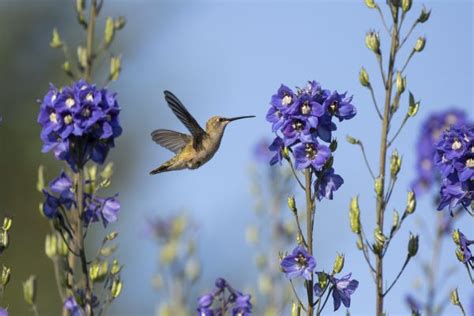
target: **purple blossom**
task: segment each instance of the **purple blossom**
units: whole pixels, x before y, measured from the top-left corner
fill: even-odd
[[[67,298],[64,303],[64,308],[68,311],[68,315],[71,316],[82,316],[84,315],[82,310],[80,306],[77,303],[74,297],[72,296],[71,296]]]
[[[344,182],[343,178],[339,175],[335,173],[333,168],[330,168],[323,173],[320,177],[319,181],[315,182],[316,189],[318,193],[317,198],[321,201],[323,197],[332,201],[333,197],[333,192],[339,189],[339,188]]]
[[[313,256],[308,253],[304,247],[299,245],[295,248],[291,254],[283,258],[280,265],[284,273],[291,279],[302,276],[304,279],[310,280],[312,276],[313,271],[316,266],[316,262]]]
[[[0,309],[0,316],[8,316],[8,313],[7,309],[2,308],[1,306]]]
[[[346,309],[350,307],[351,300],[351,296],[357,288],[359,283],[357,280],[351,280],[351,275],[350,273],[340,279],[335,278],[331,278],[331,281],[334,285],[332,294],[333,298],[334,306],[334,311],[338,310],[341,304],[341,300]]]
[[[52,85],[42,100],[38,117],[38,123],[43,127],[40,135],[43,142],[42,152],[53,151],[55,158],[61,160],[65,160],[74,171],[80,168],[89,160],[99,163],[104,162],[110,148],[114,146],[114,141],[122,132],[119,122],[119,114],[120,110],[116,98],[116,94],[112,93],[105,89],[99,89],[81,79],[72,85],[58,89]]]
[[[251,314],[252,307],[251,300],[251,296],[247,294],[248,295],[238,295],[235,301],[235,304],[232,310],[232,315],[235,316],[250,316]]]
[[[284,146],[283,139],[277,136],[269,147],[270,152],[276,152],[270,161],[270,165],[273,165],[277,163],[281,164],[281,162],[283,159],[283,154]]]
[[[315,141],[311,143],[303,143],[295,149],[294,155],[295,157],[295,163],[296,169],[300,170],[308,168],[311,165],[315,170],[320,171],[324,166],[331,156],[331,152],[328,146],[322,145]]]
[[[462,252],[463,256],[463,263],[467,263],[469,262],[474,265],[474,258],[470,249],[469,248],[470,245],[474,244],[474,240],[470,240],[466,238],[466,237],[463,233],[458,230],[454,233],[457,233],[459,237],[459,241],[454,240],[458,243],[459,250]]]
[[[415,297],[410,294],[405,297],[405,301],[406,303],[409,307],[412,312],[417,313],[421,310],[422,306],[421,302],[418,301]]]
[[[262,139],[257,143],[255,144],[253,152],[253,156],[256,162],[263,163],[268,163],[272,158],[272,153],[269,149],[269,143],[268,139]]]
[[[354,117],[357,112],[355,106],[351,104],[352,100],[352,97],[346,97],[346,93],[340,95],[336,90],[327,98],[323,104],[324,109],[329,115],[337,117],[341,121],[350,119]]]

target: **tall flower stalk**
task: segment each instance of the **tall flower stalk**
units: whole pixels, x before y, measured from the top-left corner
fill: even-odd
[[[406,35],[402,36],[402,27],[412,4],[412,0],[388,0],[387,5],[391,19],[391,26],[387,24],[384,13],[379,5],[373,0],[365,0],[366,5],[379,13],[385,30],[390,38],[390,44],[387,63],[385,66],[379,33],[374,31],[368,32],[365,39],[366,45],[374,54],[378,63],[382,80],[385,95],[381,111],[378,105],[373,88],[366,70],[362,68],[359,78],[361,84],[369,90],[378,116],[381,122],[381,129],[379,151],[379,160],[378,173],[374,172],[367,159],[362,141],[349,136],[347,141],[360,147],[369,171],[375,183],[376,200],[375,204],[376,222],[374,233],[374,242],[370,245],[359,218],[360,214],[357,198],[352,200],[350,212],[352,231],[358,235],[358,246],[363,253],[375,280],[376,290],[376,315],[384,315],[384,299],[395,284],[418,249],[418,236],[410,236],[408,243],[408,254],[395,280],[386,287],[384,279],[384,256],[391,241],[399,230],[404,219],[415,210],[416,200],[414,192],[409,192],[405,211],[401,217],[395,210],[392,226],[388,234],[384,232],[385,212],[395,186],[401,166],[401,158],[395,149],[388,162],[388,150],[402,130],[408,120],[417,113],[419,105],[410,91],[408,109],[399,127],[390,135],[392,119],[399,108],[401,97],[405,91],[407,82],[404,73],[412,57],[423,50],[426,42],[425,37],[419,37],[404,63],[398,65],[397,56],[415,28],[429,19],[430,13],[424,7],[419,16],[412,24]],[[390,165],[390,174],[387,174],[387,161]],[[372,262],[370,251],[375,258],[375,263]]]
[[[314,223],[316,208],[316,200],[333,199],[333,194],[343,183],[343,178],[334,171],[333,164],[334,160],[333,155],[337,148],[337,142],[331,135],[338,127],[333,121],[336,117],[340,122],[351,119],[356,115],[356,109],[352,102],[352,97],[322,88],[320,84],[315,81],[310,81],[305,88],[297,88],[296,92],[284,85],[279,88],[276,94],[272,96],[266,119],[272,124],[272,129],[276,136],[269,149],[275,153],[270,162],[271,166],[284,161],[288,162],[296,181],[304,193],[306,202],[304,216],[299,214],[294,196],[288,197],[288,206],[294,216],[297,229],[296,239],[298,244],[291,253],[281,254],[280,266],[290,281],[296,300],[292,309],[292,314],[297,315],[303,310],[308,316],[321,314],[331,294],[333,298],[334,310],[338,310],[342,302],[348,309],[350,305],[350,297],[358,287],[358,281],[351,279],[351,273],[339,279],[335,276],[342,271],[344,264],[344,255],[338,255],[331,273],[316,270],[316,261],[313,254]],[[303,279],[306,296],[305,300],[300,298],[294,283],[295,279]],[[301,222],[306,220],[306,231],[303,231]]]
[[[115,140],[122,132],[119,120],[120,109],[115,94],[104,88],[98,88],[93,82],[95,61],[101,58],[108,58],[111,66],[105,84],[118,78],[120,70],[120,58],[107,54],[116,32],[125,26],[124,18],[107,17],[101,45],[96,45],[96,22],[105,0],[75,0],[74,4],[78,23],[85,31],[85,42],[77,47],[77,61],[72,60],[66,43],[62,41],[58,31],[54,28],[50,46],[62,50],[65,58],[62,68],[69,77],[73,80],[73,84],[59,89],[52,85],[42,100],[38,120],[42,128],[43,152],[53,151],[55,158],[66,162],[68,168],[47,186],[44,185],[43,171],[40,167],[38,188],[44,193],[45,201],[42,206],[42,211],[46,218],[50,219],[53,233],[46,238],[46,253],[54,262],[59,294],[64,302],[63,315],[85,315],[106,314],[108,306],[121,293],[120,266],[117,260],[108,261],[116,246],[109,244],[117,235],[116,231],[109,233],[104,239],[95,256],[91,258],[85,242],[90,226],[95,222],[101,221],[105,227],[110,223],[116,221],[121,206],[116,195],[104,198],[98,192],[111,184],[112,164],[107,165],[98,175],[97,165],[103,165]],[[98,292],[95,284],[103,283],[103,291]]]

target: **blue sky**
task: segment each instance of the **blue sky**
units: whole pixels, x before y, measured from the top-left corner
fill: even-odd
[[[124,205],[119,225],[121,254],[126,260],[124,296],[114,306],[115,311],[132,311],[150,315],[158,298],[149,281],[156,269],[157,256],[154,244],[144,239],[141,232],[147,217],[187,209],[200,223],[199,244],[204,261],[204,280],[210,281],[218,276],[226,276],[238,287],[246,287],[255,275],[251,249],[244,242],[245,227],[254,219],[247,169],[251,161],[251,151],[254,144],[263,137],[271,137],[270,126],[264,119],[270,97],[282,82],[290,86],[302,85],[308,80],[319,80],[325,88],[352,93],[359,113],[355,119],[340,125],[336,135],[341,141],[336,156],[335,167],[346,181],[334,200],[320,203],[316,217],[316,254],[319,266],[329,270],[336,252],[345,252],[347,268],[361,283],[352,303],[352,315],[373,315],[373,285],[361,254],[355,250],[355,240],[349,229],[347,210],[350,197],[359,193],[363,219],[369,227],[374,221],[372,183],[357,149],[342,141],[347,133],[364,140],[370,162],[375,166],[378,154],[379,126],[368,92],[359,85],[357,77],[361,65],[367,68],[373,82],[380,82],[374,57],[364,46],[365,32],[372,28],[382,31],[382,50],[388,46],[376,11],[367,10],[362,1],[183,1],[178,2],[144,1],[121,1],[116,6],[109,3],[107,9],[127,16],[128,24],[124,32],[129,44],[124,55],[122,79],[111,87],[118,91],[123,111],[124,134],[112,156],[120,172],[120,166],[129,165],[133,170],[126,181],[114,184]],[[403,209],[406,198],[406,191],[414,173],[415,143],[420,122],[431,112],[454,106],[472,112],[473,98],[473,3],[465,1],[426,1],[426,5],[433,10],[430,21],[418,28],[406,45],[406,49],[413,45],[419,35],[427,36],[425,51],[414,57],[407,71],[408,87],[421,102],[420,115],[408,123],[395,145],[403,156],[403,168],[386,217],[391,217],[391,208]],[[173,91],[202,124],[212,115],[232,116],[254,114],[256,119],[237,122],[228,128],[219,151],[211,162],[197,170],[170,173],[151,177],[147,172],[171,157],[171,153],[155,145],[148,136],[155,127],[186,131],[165,104],[162,93],[166,89]],[[402,298],[420,274],[418,262],[414,262],[388,297],[386,306],[391,315],[407,314]],[[387,256],[387,276],[391,281],[402,263],[409,231],[420,231],[413,218],[392,245]],[[434,220],[434,213],[427,198],[419,201],[416,217],[428,221]],[[464,299],[473,294],[463,273],[459,273],[458,284]],[[455,264],[451,243],[446,243],[446,264]],[[407,99],[402,100],[400,113],[406,109]],[[422,5],[415,4],[411,10],[418,13]],[[464,229],[473,229],[472,223],[464,223]]]

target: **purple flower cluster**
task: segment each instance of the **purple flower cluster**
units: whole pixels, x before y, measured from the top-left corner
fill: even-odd
[[[298,245],[291,253],[283,258],[280,263],[281,268],[288,278],[293,279],[293,278],[302,277],[307,280],[311,280],[316,266],[316,262],[313,256],[311,256],[303,246]],[[325,279],[329,279],[332,292],[334,307],[334,311],[338,310],[341,304],[342,303],[346,308],[350,308],[351,296],[357,288],[359,283],[357,280],[353,280],[350,273],[341,278],[337,278],[331,275],[328,275],[324,272],[316,272],[319,276],[323,275]],[[314,292],[317,298],[319,297],[324,293],[319,282],[314,285]]]
[[[413,189],[418,196],[431,188],[434,182],[436,182],[439,176],[438,171],[434,168],[433,157],[435,156],[436,150],[435,144],[438,142],[443,131],[456,124],[463,125],[467,123],[467,120],[465,112],[454,109],[449,109],[448,111],[436,112],[430,115],[423,123],[420,130],[416,147],[417,155],[416,165],[417,177],[412,184]]]
[[[198,300],[197,316],[220,316],[225,315],[227,311],[231,311],[231,316],[250,316],[252,312],[251,296],[247,294],[243,294],[230,286],[227,281],[221,278],[218,278],[215,283],[215,288],[209,293],[201,296]]]
[[[453,231],[453,238],[458,247],[458,249],[457,253],[458,257],[463,263],[468,264],[468,262],[473,269],[474,267],[474,258],[470,249],[469,248],[470,245],[474,244],[474,240],[470,240],[466,238],[466,237],[463,233],[458,230]]]
[[[52,85],[41,103],[38,121],[42,127],[41,136],[43,143],[42,152],[53,151],[56,158],[67,162],[74,171],[80,168],[89,160],[102,164],[106,159],[109,149],[114,146],[114,141],[122,132],[119,122],[119,114],[120,110],[116,98],[116,94],[104,89],[99,89],[85,81],[81,80],[71,85],[58,89]]]
[[[73,182],[65,172],[61,172],[60,176],[55,179],[49,184],[48,189],[43,189],[43,193],[45,197],[45,201],[43,204],[43,214],[48,218],[58,218],[59,220],[64,219],[64,212],[69,211],[76,203],[75,197],[73,191]],[[85,213],[83,219],[84,223],[88,224],[102,220],[104,226],[117,220],[120,208],[120,204],[116,197],[102,198],[90,193],[84,193],[83,201]]]
[[[466,125],[455,125],[444,131],[436,145],[436,152],[434,158],[434,162],[441,174],[442,178],[442,184],[440,192],[441,198],[438,209],[441,210],[448,206],[450,210],[460,205],[466,208],[470,205],[474,198],[474,127]]]
[[[356,114],[356,109],[352,103],[352,97],[347,97],[346,93],[340,94],[336,91],[332,92],[324,89],[315,81],[311,81],[305,88],[298,88],[296,92],[282,84],[276,94],[272,96],[269,110],[266,117],[267,121],[272,123],[272,131],[277,135],[268,149],[275,153],[270,162],[271,165],[281,162],[287,153],[293,153],[295,160],[295,167],[299,170],[310,168],[316,173],[318,179],[316,181],[319,201],[324,198],[332,199],[332,193],[342,185],[343,181],[342,177],[334,173],[332,166],[332,155],[330,147],[323,143],[330,143],[332,139],[332,132],[338,128],[333,121],[334,116],[340,121],[352,119]]]

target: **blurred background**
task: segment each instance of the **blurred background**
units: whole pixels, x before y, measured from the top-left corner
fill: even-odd
[[[373,83],[380,82],[375,60],[364,44],[365,33],[370,29],[383,30],[378,15],[359,1],[268,1],[264,0],[198,1],[106,0],[102,15],[126,15],[127,25],[115,41],[114,50],[123,54],[123,70],[120,80],[109,87],[119,93],[124,132],[108,159],[115,161],[115,177],[110,192],[119,192],[122,205],[119,223],[113,227],[120,232],[118,256],[125,265],[123,275],[124,291],[111,310],[111,315],[153,315],[160,298],[152,286],[152,279],[157,270],[158,256],[156,244],[144,234],[147,221],[158,215],[174,214],[184,209],[198,225],[195,235],[202,264],[202,274],[199,285],[204,291],[210,290],[216,277],[225,277],[238,289],[252,288],[256,283],[255,252],[245,241],[245,230],[255,219],[249,166],[253,164],[253,147],[264,137],[271,139],[271,126],[265,120],[269,99],[282,82],[291,87],[304,85],[307,80],[318,80],[327,89],[350,92],[358,109],[357,118],[341,125],[335,136],[341,140],[335,159],[335,169],[346,181],[333,200],[319,203],[316,216],[315,254],[319,267],[330,270],[337,251],[346,254],[345,271],[351,271],[360,284],[352,299],[351,315],[372,315],[374,308],[374,287],[362,254],[355,248],[355,238],[349,229],[348,206],[350,197],[359,194],[362,216],[370,232],[374,221],[374,199],[371,180],[358,150],[343,141],[346,133],[363,140],[371,163],[376,164],[379,143],[378,122],[368,92],[358,84],[358,73],[362,65],[367,69]],[[37,209],[43,197],[35,190],[38,165],[45,164],[47,179],[55,177],[61,165],[48,154],[41,154],[36,100],[42,97],[51,82],[60,87],[69,81],[59,68],[63,60],[61,53],[50,49],[48,44],[53,27],[58,27],[64,40],[73,48],[85,37],[76,23],[72,4],[68,1],[52,1],[0,0],[0,112],[3,122],[0,126],[0,214],[10,214],[14,220],[10,247],[1,258],[14,272],[2,304],[9,307],[10,315],[28,315],[27,307],[22,300],[21,283],[31,274],[37,274],[39,282],[38,306],[43,315],[56,315],[59,311],[52,264],[44,254],[44,237],[50,227]],[[408,87],[422,103],[418,116],[408,123],[395,145],[403,156],[403,167],[388,211],[404,209],[407,190],[415,174],[415,145],[420,122],[432,112],[455,106],[471,114],[474,102],[473,31],[474,4],[470,1],[423,1],[432,11],[431,19],[417,30],[405,49],[409,51],[419,35],[426,35],[427,43],[424,51],[414,57],[407,71]],[[148,172],[170,157],[171,153],[153,143],[149,136],[152,129],[163,128],[186,131],[163,101],[163,89],[174,91],[202,125],[212,115],[257,115],[256,119],[240,121],[228,127],[220,149],[213,160],[198,170],[167,173],[151,177]],[[386,258],[387,280],[393,280],[403,261],[409,231],[422,232],[417,222],[434,223],[435,211],[429,198],[420,198],[416,214],[395,240]],[[403,299],[420,277],[419,263],[415,259],[389,295],[386,306],[391,315],[409,315]],[[446,284],[446,289],[458,286],[462,301],[467,301],[474,293],[465,273],[461,268]],[[445,242],[443,266],[456,265],[453,242]],[[458,226],[471,233],[474,228],[472,222],[465,217]],[[429,244],[421,235],[420,255],[429,254]],[[415,20],[422,5],[416,0],[410,18]],[[382,50],[387,46],[386,34],[382,32]],[[455,313],[454,307],[447,306],[447,315]],[[401,108],[402,114],[408,103],[404,98]],[[189,295],[188,302],[193,305],[196,297]],[[277,253],[264,253],[277,259]]]

